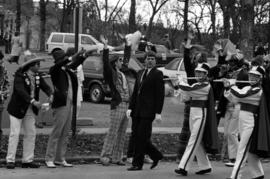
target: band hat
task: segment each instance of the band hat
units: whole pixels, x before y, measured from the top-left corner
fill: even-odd
[[[210,65],[207,63],[198,63],[197,68],[196,66],[195,71],[199,71],[206,72],[208,75],[208,73],[210,69]]]
[[[248,73],[251,74],[253,74],[258,75],[262,77],[265,73],[265,69],[261,66],[253,66]]]

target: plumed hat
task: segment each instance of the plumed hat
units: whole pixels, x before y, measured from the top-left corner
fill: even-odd
[[[251,74],[259,75],[260,77],[264,77],[263,76],[265,73],[265,69],[261,66],[253,66],[248,73]]]
[[[207,63],[198,63],[197,68],[196,66],[195,71],[199,71],[206,72],[208,75],[208,73],[210,69],[210,65]]]

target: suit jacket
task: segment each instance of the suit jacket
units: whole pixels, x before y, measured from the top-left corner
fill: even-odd
[[[22,68],[20,68],[15,72],[14,83],[13,92],[7,108],[7,110],[9,114],[15,117],[20,119],[24,118],[25,115],[32,99],[31,94],[31,81],[29,77],[26,72],[24,72]],[[39,92],[41,88],[49,97],[52,93],[52,91],[50,87],[45,81],[39,73],[35,73],[35,84],[34,99],[38,101],[39,99]],[[38,110],[34,105],[33,107],[33,111],[37,116],[38,112]]]
[[[75,71],[79,65],[83,63],[86,58],[82,56],[75,56],[71,61],[66,57],[58,62],[53,66],[50,68],[50,74],[54,89],[54,98],[52,104],[52,108],[57,108],[66,105],[68,92],[69,83],[68,82],[68,78],[67,74],[69,74],[71,80],[72,86],[73,95],[72,97],[73,105],[75,105],[76,107],[77,97],[78,83],[77,76],[75,72]]]
[[[160,114],[162,110],[164,101],[164,92],[165,94],[164,88],[163,73],[156,68],[154,67],[148,74],[146,78],[141,82],[142,77],[144,70],[140,70],[137,77],[134,88],[129,107],[132,111],[131,116],[137,118],[137,117],[144,118],[149,118],[153,119],[155,118],[155,114]]]

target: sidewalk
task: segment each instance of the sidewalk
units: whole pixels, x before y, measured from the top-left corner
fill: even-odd
[[[177,134],[181,132],[181,128],[179,127],[153,127],[153,129],[152,133],[155,134]],[[108,130],[108,128],[101,128],[85,127],[81,127],[83,128],[78,127],[79,131],[79,134],[105,134]],[[52,129],[51,127],[46,127],[41,129],[37,128],[36,131],[37,129],[37,135],[40,134],[45,134],[49,135]],[[4,128],[3,130],[3,134],[6,135],[10,134],[9,133],[9,129],[8,128]],[[223,127],[219,127],[218,130],[221,133],[223,133],[224,130]],[[127,131],[127,133],[129,133],[131,132],[131,128],[128,128]]]
[[[100,165],[95,164],[87,165],[76,165],[72,168],[64,168],[60,167],[55,169],[49,169],[45,167],[42,167],[38,169],[27,169],[17,168],[14,170],[0,169],[0,178],[7,179],[18,179],[16,178],[25,179],[83,179],[176,179],[180,178],[195,179],[224,179],[230,176],[232,169],[233,168],[225,167],[222,162],[212,162],[213,172],[209,174],[203,175],[195,175],[195,173],[198,169],[196,164],[194,164],[186,177],[181,176],[174,173],[174,169],[177,168],[177,164],[174,162],[160,162],[156,168],[152,170],[149,169],[150,165],[149,164],[145,164],[142,171],[129,171],[125,170],[130,166],[117,166],[113,165],[104,167]],[[263,164],[266,179],[270,177],[270,164]],[[251,178],[251,174],[248,170],[248,166],[245,166],[242,179],[247,179]]]

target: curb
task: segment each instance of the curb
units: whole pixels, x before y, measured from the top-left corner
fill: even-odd
[[[92,156],[82,156],[72,157],[68,157],[65,159],[69,162],[73,162],[90,163],[98,163],[97,161],[99,160],[100,156],[94,155]],[[177,155],[175,154],[164,154],[162,160],[169,161],[176,161],[177,159]],[[45,164],[45,158],[35,158],[34,161],[37,162]],[[218,160],[220,158],[220,154],[218,154],[210,158],[210,160]],[[4,159],[0,159],[0,163],[3,164],[7,163],[6,162],[6,160]],[[16,159],[15,163],[21,163],[21,159]],[[124,159],[126,158],[125,156]]]

